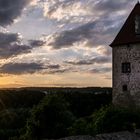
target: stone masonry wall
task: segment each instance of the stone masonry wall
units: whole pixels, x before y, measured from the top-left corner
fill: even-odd
[[[117,46],[113,48],[113,102],[115,105],[126,106],[135,106],[135,105],[140,107],[140,44],[133,44],[135,45],[131,45]],[[131,66],[131,73],[122,73],[122,63],[124,63],[125,62],[130,62]],[[127,92],[123,92],[122,87],[123,85],[127,85],[128,89]]]
[[[140,140],[140,133],[131,133],[127,131],[123,132],[114,133],[106,134],[101,134],[94,137],[86,135],[84,136],[74,136],[58,139],[59,140]],[[43,139],[46,140],[48,139]],[[52,138],[51,140],[53,140]]]

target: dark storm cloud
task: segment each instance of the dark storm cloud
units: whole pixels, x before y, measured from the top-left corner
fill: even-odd
[[[30,53],[32,49],[31,47],[27,45],[15,44],[10,44],[6,45],[0,46],[0,59],[4,59],[16,56],[21,54]]]
[[[94,27],[95,27],[95,23],[93,22],[86,24],[74,29],[66,31],[61,32],[58,36],[54,37],[54,40],[56,40],[48,45],[52,45],[54,47],[52,48],[58,49],[69,46],[72,46],[73,44],[74,43],[82,40],[87,38],[91,38],[92,36],[91,34]]]
[[[6,45],[14,42],[18,42],[20,39],[19,38],[19,34],[15,33],[4,33],[0,32],[0,45],[3,46],[1,45]]]
[[[89,70],[90,73],[99,74],[104,73],[102,74],[107,73],[112,71],[112,68],[108,67],[105,67],[101,68],[96,68]]]
[[[30,53],[34,47],[35,48],[41,46],[43,43],[43,41],[35,40],[30,43],[30,45],[23,44],[21,39],[20,34],[16,33],[0,33],[0,59],[4,59],[17,56],[18,55],[24,54],[26,53]]]
[[[0,33],[0,58],[7,58],[18,55],[18,54],[27,53],[30,51],[31,47],[27,45],[20,44],[20,38],[19,34],[13,33]]]
[[[58,64],[51,64],[47,66],[47,68],[52,69],[59,69],[60,67],[60,65]]]
[[[44,73],[49,74],[54,74],[63,73],[67,72],[71,70],[71,68],[63,66],[59,64],[49,64],[44,67],[46,67],[46,71],[45,69]]]
[[[83,22],[83,26],[82,24],[81,26],[82,22],[79,27],[72,28],[71,30],[65,30],[60,33],[57,33],[51,36],[52,40],[48,44],[52,46],[53,49],[58,49],[71,47],[75,44],[73,43],[82,42],[87,42],[86,46],[91,47],[95,47],[99,45],[108,45],[112,42],[109,42],[114,38],[121,27],[121,26],[128,15],[132,6],[135,2],[133,1],[129,2],[126,0],[112,1],[114,0],[99,0],[95,2],[94,0],[87,0],[87,2],[82,1],[78,1],[86,4],[88,3],[89,8],[85,10],[89,10],[90,13],[93,13],[92,17],[94,17],[89,21]],[[51,15],[56,14],[54,15],[59,17],[59,7],[62,12],[62,9],[67,11],[67,7],[64,6],[64,9],[62,6],[62,2],[64,5],[68,2],[69,7],[71,4],[69,1],[65,2],[67,1],[62,1],[60,6],[55,0],[55,5],[58,5],[53,7],[51,11]],[[77,1],[73,1],[72,3],[77,3]],[[69,19],[69,16],[66,16],[67,19]],[[87,18],[88,16],[88,11],[87,13]],[[98,19],[93,19],[96,17]],[[64,22],[64,24],[67,23],[68,22]],[[54,16],[50,17],[53,18],[53,17]]]
[[[1,67],[0,68],[0,73],[3,74],[11,74],[15,75],[28,74],[28,73],[31,74],[38,72],[44,69],[44,68],[43,64],[37,63],[11,63],[13,62],[5,64]]]
[[[55,74],[68,72],[68,69],[58,69],[56,70],[52,70],[45,73],[51,74]]]
[[[111,63],[111,57],[105,56],[99,56],[97,57],[92,59],[93,62],[98,64]]]
[[[36,46],[34,47],[39,46],[43,46],[46,42],[42,40],[29,40],[29,44],[32,46]]]
[[[9,24],[13,23],[14,19],[15,19],[19,16],[21,15],[22,11],[24,8],[31,0],[0,0],[0,25],[3,26],[9,25]]]
[[[23,63],[22,63],[11,62],[7,63],[1,66],[0,69],[0,74],[4,75],[5,74],[17,75],[30,74],[38,73],[43,74],[50,74],[63,73],[69,70],[69,69],[62,67],[58,64],[50,64],[46,65],[43,63],[38,62],[26,63],[27,62]]]
[[[76,61],[78,60],[74,61],[68,60],[69,61],[65,61],[65,63],[75,65],[90,65],[94,63],[90,61],[92,60],[80,60]]]
[[[113,38],[113,35],[119,27],[120,23],[120,19],[116,24],[114,19],[107,18],[103,18],[103,19],[92,22],[90,22],[78,27],[79,28],[73,28],[72,30],[68,30],[64,31],[59,34],[58,33],[53,35],[53,41],[48,44],[49,45],[51,45],[53,49],[58,49],[71,47],[75,44],[73,43],[85,41],[87,42],[87,45],[85,46],[91,47],[95,47],[99,45],[102,45],[109,44],[111,39]]]
[[[111,58],[106,56],[99,56],[95,58],[86,59],[78,60],[69,61],[71,60],[67,61],[64,61],[65,63],[75,65],[91,65],[97,63],[95,64],[100,64],[111,63]]]
[[[99,11],[110,12],[116,11],[124,9],[124,4],[126,6],[130,4],[131,3],[133,2],[128,3],[128,0],[116,0],[118,1],[112,0],[100,0],[99,2],[94,5],[95,10]]]

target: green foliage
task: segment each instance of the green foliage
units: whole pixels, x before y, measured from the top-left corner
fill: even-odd
[[[30,108],[34,106],[35,104],[36,106],[45,95],[43,92],[30,90],[3,90],[1,91],[0,92],[0,110],[1,110],[9,108],[27,108],[31,107]]]
[[[87,127],[87,123],[86,119],[82,118],[78,119],[77,119],[68,130],[69,130],[69,135],[87,135],[88,134]]]
[[[21,128],[25,126],[26,120],[29,116],[29,109],[25,109],[21,108],[22,109],[7,109],[0,112],[0,129],[17,129]]]
[[[4,140],[8,140],[11,137],[15,136],[19,136],[20,134],[21,129],[25,126],[27,118],[29,117],[29,111],[28,109],[24,109],[20,108],[22,109],[7,109],[0,112],[0,139]]]
[[[112,99],[112,95],[107,93],[104,91],[103,93],[99,94],[90,93],[86,92],[81,92],[69,93],[65,93],[59,94],[59,96],[63,96],[67,102],[68,102],[70,106],[70,110],[75,116],[79,118],[82,117],[88,116],[92,114],[95,110],[99,109],[103,106],[108,105],[111,103]]]
[[[27,90],[1,90],[0,93],[0,139],[4,140],[15,139],[17,136],[17,140],[21,134],[25,132],[24,128],[26,124],[27,118],[29,118],[30,114],[30,108],[31,108],[35,105],[37,105],[40,101],[45,95],[45,94],[39,91]]]
[[[75,118],[74,117],[70,111],[68,109],[68,104],[61,96],[57,95],[49,95],[42,100],[42,101],[37,107],[33,108],[31,118],[29,119],[26,127],[27,131],[25,137],[30,138],[36,139],[45,138],[58,138],[66,136],[68,132],[67,129],[73,122]]]
[[[97,111],[98,112],[93,113],[92,120],[92,121],[88,126],[91,133],[93,135],[101,133],[115,132],[124,130],[133,131],[134,131],[135,127],[140,128],[140,110],[133,110],[121,108],[118,108],[111,106],[107,107],[104,107]]]
[[[83,134],[87,135],[93,133],[93,117],[88,117],[96,110],[100,109],[102,106],[107,105],[111,102],[111,93],[107,91],[111,89],[95,88],[90,88],[78,89],[76,88],[71,90],[70,88],[66,89],[61,88],[59,89],[52,89],[55,91],[51,92],[45,96],[45,94],[39,90],[34,91],[33,89],[13,90],[1,90],[0,93],[0,139],[5,140],[38,140],[44,138],[59,138],[71,135],[83,135]],[[93,94],[98,91],[99,94]]]

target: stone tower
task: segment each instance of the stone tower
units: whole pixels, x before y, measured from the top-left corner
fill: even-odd
[[[140,6],[139,1],[135,6],[122,27],[118,34],[114,40],[111,44],[113,57],[113,104],[125,107],[136,106],[136,107],[140,107]]]

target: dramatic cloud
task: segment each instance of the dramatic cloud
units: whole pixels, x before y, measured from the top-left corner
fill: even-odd
[[[94,26],[95,28],[95,23],[91,22],[92,23],[89,23],[85,25],[79,27],[72,30],[64,31],[59,34],[54,35],[54,42],[53,42],[48,45],[52,45],[54,47],[52,48],[58,49],[69,46],[72,46],[73,44],[74,43],[82,40],[87,39],[92,37],[91,33],[92,33]]]
[[[9,44],[16,42],[18,42],[20,39],[20,35],[16,33],[4,33],[0,32],[0,44],[1,46]]]
[[[59,64],[50,64],[46,65],[46,69],[45,72],[47,74],[54,74],[63,73],[71,71],[72,70],[68,67],[63,66]]]
[[[66,85],[69,83],[77,83],[74,85],[82,85],[82,81],[86,85],[99,85],[106,86],[111,85],[111,57],[112,51],[109,45],[113,40],[137,1],[137,0],[132,1],[124,0],[49,0],[0,0],[0,15],[1,19],[0,24],[0,32],[6,32],[4,33],[0,33],[0,75],[4,76],[8,74],[17,75],[16,78],[22,78],[22,74],[38,74],[40,75],[27,76],[38,78],[45,85],[51,81],[56,84],[63,83]],[[93,80],[95,76],[96,81]],[[21,34],[15,34],[19,32]],[[104,78],[108,79],[110,80],[105,80]],[[30,81],[34,83],[32,79]],[[2,27],[4,31],[1,30]]]
[[[103,11],[104,15],[109,13],[112,12],[110,13],[114,12],[124,10],[124,4],[126,8],[127,7],[128,7],[135,2],[131,1],[129,4],[127,0],[120,0],[116,1],[108,0],[98,0],[98,2],[97,3],[93,5],[94,10],[97,11],[101,11],[99,12]]]
[[[91,19],[91,17],[88,17],[92,15],[90,10],[89,9],[88,0],[84,2],[85,1],[77,0],[67,0],[63,1],[59,0],[53,0],[51,1],[44,1],[44,16],[45,16],[51,19],[55,19],[59,21],[70,22],[78,22]]]
[[[50,70],[45,73],[49,74],[55,74],[68,72],[71,70],[63,68],[61,69]]]
[[[27,45],[13,44],[8,44],[10,45],[6,45],[0,46],[0,59],[4,59],[16,56],[21,54],[30,53],[32,49],[31,47]]]
[[[34,47],[39,46],[43,46],[46,42],[42,40],[29,40],[29,44],[32,46],[36,46]]]
[[[110,18],[104,19],[106,18],[92,22],[90,22],[76,28],[74,28],[70,30],[62,31],[61,33],[57,33],[52,36],[48,37],[47,39],[48,45],[52,46],[52,48],[57,49],[72,47],[75,43],[82,42],[87,42],[85,43],[87,47],[96,47],[99,45],[105,45],[109,44],[113,36],[112,35],[118,28],[119,27],[118,24],[115,23],[114,19],[108,19]]]
[[[11,63],[13,62],[5,64],[1,67],[0,68],[0,73],[3,74],[12,74],[16,75],[25,74],[32,74],[40,71],[44,69],[44,68],[43,64],[35,63]]]
[[[23,44],[22,41],[20,34],[16,33],[0,33],[0,59],[4,59],[16,56],[22,54],[29,53],[33,50],[32,49],[43,45],[46,42],[39,40],[31,40],[29,41],[29,45]]]
[[[59,69],[60,67],[60,65],[58,64],[50,64],[52,65],[48,65],[47,68],[52,69]]]
[[[98,68],[90,69],[89,72],[91,73],[98,74],[102,74],[107,73],[112,71],[112,68],[110,67],[104,67],[102,68]]]
[[[29,46],[24,45],[20,44],[20,35],[15,33],[0,33],[0,58],[9,58],[9,57],[17,55],[23,53],[27,53],[29,50]]]
[[[30,0],[0,0],[0,24],[1,26],[5,26],[10,24],[13,23],[16,18],[21,15],[21,13],[25,6],[30,2],[32,1]]]
[[[55,19],[58,21],[60,21],[66,23],[73,23],[78,22],[85,23],[90,21],[94,19],[99,19],[102,17],[109,15],[115,16],[118,14],[126,14],[126,9],[124,12],[124,6],[129,9],[134,3],[134,1],[129,2],[126,0],[119,0],[115,1],[111,0],[84,0],[57,0],[45,1],[41,0],[44,4],[43,3],[44,11],[44,16],[51,19]]]
[[[59,64],[47,64],[47,65],[40,62],[39,64],[39,62],[23,63],[10,62],[8,63],[7,63],[1,66],[0,69],[0,74],[10,74],[15,75],[30,74],[38,73],[43,74],[48,74],[63,73],[67,71],[68,71],[68,69],[60,66]]]
[[[112,53],[112,49],[110,47],[106,46],[100,46],[97,48],[97,52],[102,55],[110,56]]]
[[[92,59],[92,61],[98,64],[109,63],[111,63],[111,57],[103,56],[99,56],[97,57]]]
[[[94,63],[90,60],[74,60],[76,61],[72,60],[67,60],[69,61],[65,61],[65,63],[75,65],[90,65]]]
[[[48,38],[47,39],[48,45],[52,46],[52,48],[57,49],[72,47],[75,43],[82,42],[83,42],[87,45],[84,46],[91,47],[95,47],[99,45],[109,45],[115,36],[117,32],[126,18],[128,14],[128,9],[129,9],[134,5],[134,1],[128,3],[128,1],[126,0],[121,1],[121,0],[117,1],[105,0],[88,0],[84,1],[80,0],[63,0],[65,1],[57,0],[54,0],[50,1],[44,2],[45,11],[45,15],[49,18],[52,19],[56,19],[59,21],[61,21],[62,25],[66,25],[67,28],[64,28],[61,32],[54,34]],[[76,20],[80,22],[80,23],[71,24],[70,21],[75,22]],[[81,22],[80,18],[84,18]],[[124,9],[124,4],[125,6],[126,9]],[[89,17],[92,16],[92,18]],[[72,8],[75,7],[74,9]],[[86,18],[83,17],[85,16]]]
[[[97,63],[95,64],[100,64],[111,63],[111,58],[109,57],[103,56],[99,56],[95,58],[86,59],[78,60],[72,60],[64,61],[65,63],[75,65],[91,65]]]

